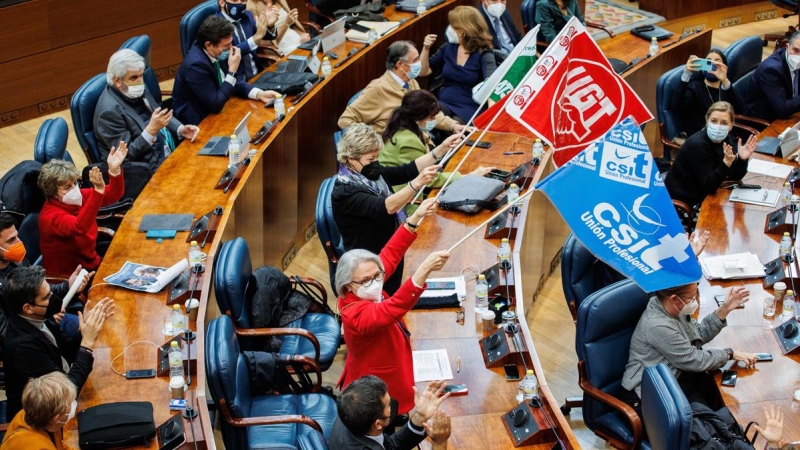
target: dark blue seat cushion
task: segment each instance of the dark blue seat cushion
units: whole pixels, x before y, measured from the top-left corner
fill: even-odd
[[[320,370],[327,370],[330,366],[335,356],[339,346],[340,332],[340,325],[334,317],[328,314],[322,313],[309,313],[304,316],[286,325],[286,328],[301,328],[312,332],[319,342],[320,348],[320,356],[319,360]],[[297,335],[281,336],[282,342],[280,352],[283,354],[299,354],[308,356],[313,359],[314,357],[314,349],[313,344],[309,340]]]
[[[300,395],[259,396],[252,399],[250,415],[254,417],[259,416],[293,415],[298,414],[310,417],[317,421],[323,430],[324,437],[328,440],[334,422],[337,416],[336,404],[334,399],[326,395],[313,393]],[[289,424],[247,427],[248,448],[252,450],[267,449],[296,449],[297,440],[299,435],[308,433],[312,428],[302,424],[293,423]]]
[[[612,434],[617,438],[628,443],[632,443],[632,437],[628,421],[616,412],[609,412],[596,418],[595,421],[599,429]],[[651,450],[651,445],[646,439],[641,442],[641,449]]]

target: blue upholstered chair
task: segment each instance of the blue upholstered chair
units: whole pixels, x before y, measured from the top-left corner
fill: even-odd
[[[754,70],[761,63],[763,52],[763,44],[761,39],[757,36],[749,36],[736,41],[726,48],[723,52],[728,62],[728,71],[727,76],[732,83],[736,81],[742,76]]]
[[[206,335],[205,357],[206,373],[209,389],[221,415],[222,434],[226,449],[298,449],[298,437],[314,430],[319,431],[325,438],[329,438],[331,429],[337,416],[336,404],[332,397],[320,393],[269,395],[253,395],[250,386],[250,377],[244,356],[240,353],[240,348],[231,318],[223,315],[209,323]]]
[[[298,435],[298,442],[300,450],[328,450],[328,446],[325,438],[322,433],[316,430],[312,430],[304,434]]]
[[[537,23],[536,18],[536,0],[524,0],[521,5],[521,17],[525,33],[535,27]]]
[[[338,261],[345,251],[342,237],[335,222],[332,211],[331,195],[337,176],[323,180],[318,193],[315,214],[315,219],[318,236],[327,256],[331,287],[335,292],[335,274]]]
[[[338,321],[332,315],[324,313],[309,313],[281,328],[253,328],[251,318],[251,305],[245,294],[252,270],[252,265],[248,246],[244,239],[240,237],[223,244],[216,259],[214,283],[217,302],[221,311],[230,315],[236,326],[236,333],[243,341],[243,347],[249,350],[262,350],[258,348],[252,348],[251,337],[270,335],[281,338],[280,354],[289,354],[304,355],[316,361],[322,371],[327,370],[332,363],[340,343],[341,330]],[[323,300],[327,301],[327,292],[316,280],[303,278],[303,281],[317,289]]]
[[[66,150],[68,135],[68,126],[66,122],[63,118],[58,117],[53,119],[46,119],[40,127],[35,140],[34,147],[34,160],[42,164],[44,164],[52,159],[59,159],[73,162],[72,158]]]
[[[692,422],[692,411],[687,399],[674,376],[667,365],[662,363],[656,366],[646,367],[643,376],[641,390],[643,419],[650,444],[653,450],[685,450],[689,448],[689,440]]]
[[[585,298],[602,288],[627,278],[596,257],[576,238],[574,234],[570,234],[567,239],[562,250],[561,271],[563,292],[574,321],[577,319],[578,307]]]
[[[590,295],[579,305],[576,338],[576,348],[578,356],[579,385],[584,392],[583,401],[583,418],[587,427],[614,447],[621,449],[650,449],[649,443],[642,440],[643,424],[632,408],[618,399],[622,392],[621,380],[628,360],[631,337],[649,300],[649,296],[631,280],[623,280],[606,287]]]
[[[96,139],[93,132],[93,123],[96,106],[99,99],[107,84],[105,72],[93,77],[85,83],[74,93],[69,106],[74,129],[79,143],[89,163],[97,163],[102,162]]]
[[[41,263],[40,237],[38,222],[39,220],[39,212],[31,212],[25,216],[20,225],[18,230],[18,234],[26,249],[26,259],[33,265],[37,265]]]
[[[154,98],[160,104],[162,100],[162,92],[156,75],[151,65],[151,40],[147,34],[132,37],[120,46],[120,50],[125,49],[132,49],[145,59],[145,67],[143,75],[143,80],[147,89]],[[171,93],[166,94],[171,96]]]
[[[217,0],[207,0],[202,2],[186,13],[181,20],[179,25],[181,52],[183,57],[185,57],[195,40],[197,31],[201,23],[209,16],[214,14],[219,10],[219,6]]]

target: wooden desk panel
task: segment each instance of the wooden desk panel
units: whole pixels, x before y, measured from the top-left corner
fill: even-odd
[[[47,0],[34,0],[28,2],[0,8],[0,23],[5,24],[0,29],[0,41],[4,44],[0,50],[0,63],[44,51],[49,48],[47,11]],[[13,27],[7,25],[14,23],[26,23],[25,27]]]
[[[708,0],[704,1],[688,0],[639,0],[639,8],[662,16],[667,20],[671,20],[712,11],[719,9],[736,6],[740,6],[752,3],[757,3],[764,0]]]

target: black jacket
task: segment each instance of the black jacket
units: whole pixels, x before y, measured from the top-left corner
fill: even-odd
[[[382,447],[376,441],[364,436],[358,436],[352,433],[337,417],[330,434],[329,448],[339,450],[410,450],[416,447],[426,436],[425,434],[419,435],[410,430],[408,425],[404,425],[391,436],[384,434],[384,446]]]
[[[712,104],[718,101],[727,101],[732,105],[735,114],[743,114],[743,104],[735,88],[731,85],[727,90],[711,88],[706,85],[702,74],[694,73],[689,82],[681,82],[672,97],[672,108],[682,112],[684,116],[683,120],[685,129],[678,131],[684,131],[689,136],[704,128],[706,123],[705,115]]]
[[[523,36],[514,23],[510,13],[506,9],[499,19],[508,34],[513,46],[515,46],[519,43]],[[477,8],[484,18],[487,24],[489,32],[492,35],[493,47],[495,49],[503,50],[498,39],[497,33],[494,28],[493,21],[494,17],[489,15],[482,6]]]

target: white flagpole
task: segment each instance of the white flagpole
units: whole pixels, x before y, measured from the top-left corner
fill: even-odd
[[[505,207],[502,208],[488,219],[473,229],[457,242],[446,251],[451,252],[457,247],[464,242],[478,231],[488,224],[497,217],[506,211],[525,198],[529,196],[535,191],[535,187],[531,187],[526,193],[522,195],[512,202],[508,203]]]

